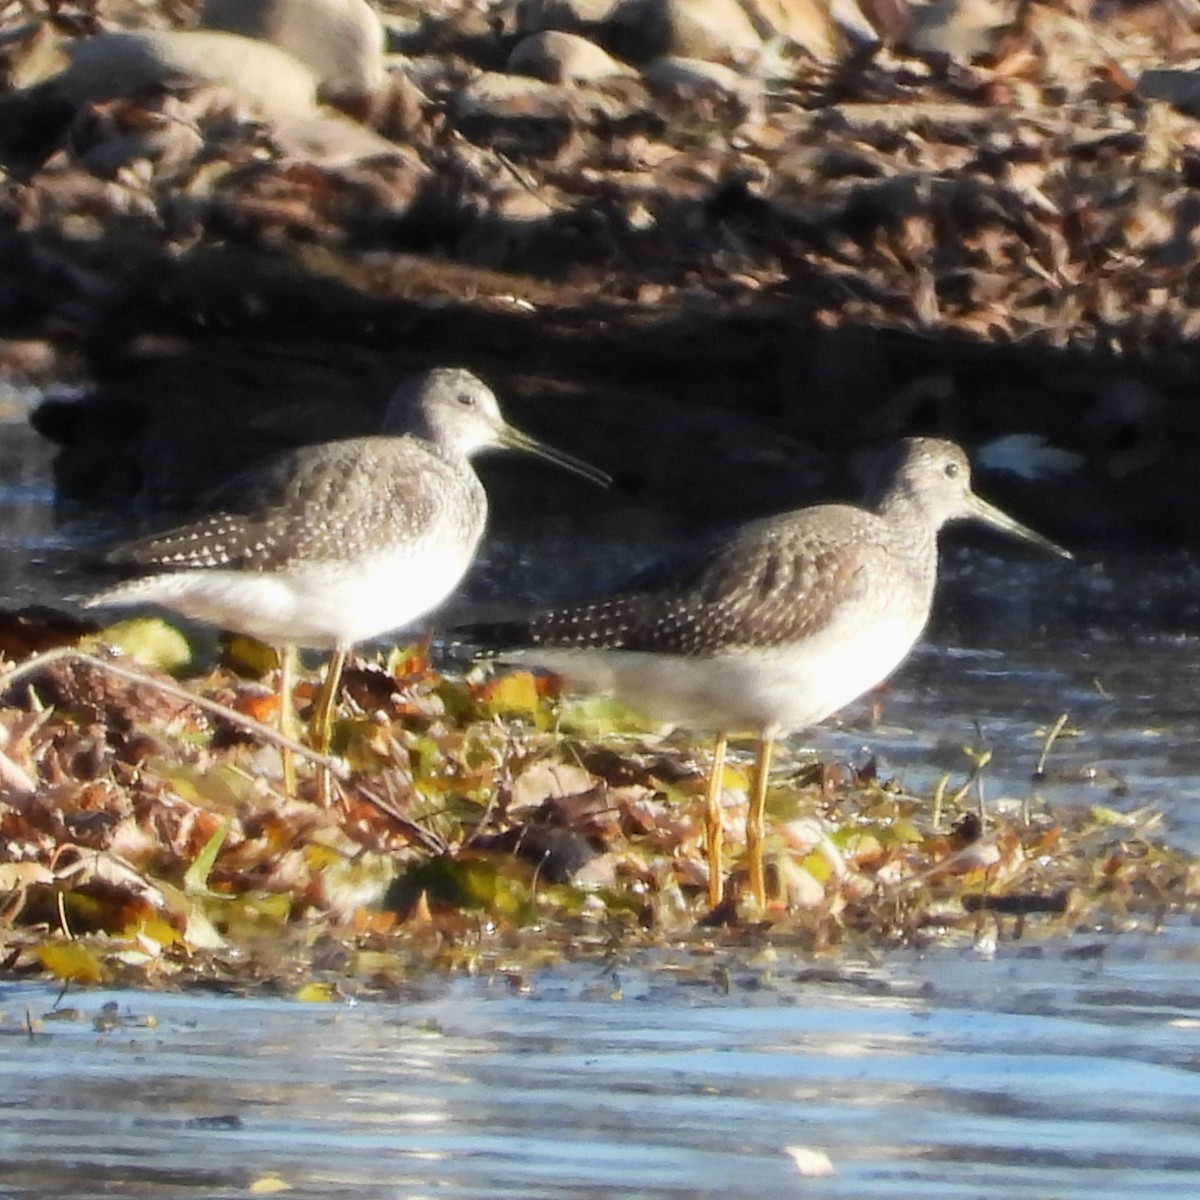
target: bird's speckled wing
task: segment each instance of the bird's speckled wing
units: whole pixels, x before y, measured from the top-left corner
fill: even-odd
[[[631,590],[591,604],[554,609],[529,620],[473,629],[480,641],[506,648],[520,645],[614,649],[696,656],[738,647],[765,648],[802,641],[840,617],[886,602],[879,589],[921,571],[921,557],[901,553],[884,537],[874,514],[846,506],[832,505],[753,523],[675,580],[650,590]]]
[[[461,483],[451,466],[417,439],[374,436],[350,439],[291,451],[234,478],[212,494],[213,512],[202,519],[116,547],[107,557],[114,564],[163,569],[222,568],[269,572],[286,569],[299,560],[310,563],[347,561],[373,549],[369,538],[380,529],[402,528],[415,535],[442,519],[448,503],[460,502]],[[355,503],[346,503],[351,492]]]

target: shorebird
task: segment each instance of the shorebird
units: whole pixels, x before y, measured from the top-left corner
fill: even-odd
[[[311,724],[314,747],[327,751],[340,676],[352,646],[418,620],[450,595],[473,560],[486,523],[487,495],[469,460],[476,451],[501,447],[529,452],[605,486],[608,475],[523,433],[504,421],[493,391],[466,369],[436,368],[403,383],[391,399],[380,434],[309,446],[286,452],[233,478],[213,495],[211,513],[187,524],[117,547],[106,556],[110,563],[154,572],[92,595],[87,606],[153,603],[277,647],[280,658],[280,729],[292,733],[292,688],[297,647],[332,651],[329,666]],[[295,792],[294,765],[284,752],[285,788]],[[322,799],[328,799],[329,777],[323,770],[319,778]]]
[[[814,506],[746,524],[709,553],[651,584],[592,602],[557,608],[513,621],[467,626],[457,634],[494,652],[502,661],[533,663],[561,675],[570,688],[608,692],[644,715],[717,735],[705,806],[710,905],[720,904],[723,884],[720,791],[728,735],[753,732],[758,738],[745,840],[751,893],[760,910],[767,902],[762,853],[764,807],[773,744],[783,734],[813,726],[885,680],[907,656],[927,624],[937,579],[939,530],[948,522],[972,518],[1067,558],[1071,555],[973,493],[967,456],[959,446],[943,439],[913,438],[900,442],[886,457],[863,507],[837,503]]]

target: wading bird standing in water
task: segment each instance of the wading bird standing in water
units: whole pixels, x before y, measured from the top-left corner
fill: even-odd
[[[607,486],[609,476],[522,433],[504,420],[492,390],[464,369],[437,368],[404,382],[390,401],[382,432],[293,450],[238,475],[213,496],[213,512],[195,521],[114,549],[108,561],[149,573],[98,593],[86,601],[90,606],[152,603],[273,645],[280,653],[281,730],[293,733],[292,688],[297,647],[331,651],[330,663],[311,724],[314,748],[327,752],[340,677],[351,647],[417,620],[443,602],[458,585],[475,556],[488,516],[486,494],[469,460],[479,450],[503,448],[526,451]],[[295,792],[294,766],[285,750],[285,788]],[[328,801],[329,776],[324,769],[319,777],[322,798]]]
[[[765,797],[773,743],[781,735],[813,726],[885,680],[906,658],[927,624],[937,579],[939,530],[950,521],[973,519],[1069,558],[1068,553],[975,495],[966,454],[952,441],[911,437],[888,453],[864,506],[825,503],[748,524],[710,553],[667,578],[589,603],[556,608],[519,620],[466,627],[456,632],[508,661],[540,665],[561,675],[570,687],[607,692],[646,716],[717,734],[708,788],[706,828],[710,904],[721,902],[723,881],[720,788],[728,734],[749,731],[759,738],[745,834],[751,895],[761,909],[767,899],[762,854]]]

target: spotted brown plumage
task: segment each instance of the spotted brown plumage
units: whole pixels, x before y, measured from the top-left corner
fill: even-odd
[[[484,527],[487,506],[484,492],[474,472],[463,473],[455,462],[434,452],[434,444],[410,435],[394,436],[374,435],[289,452],[234,478],[211,495],[214,512],[187,524],[119,546],[106,556],[111,564],[168,570],[226,568],[239,571],[281,572],[322,563],[356,562],[379,552],[406,533],[414,539],[433,529],[473,550]],[[360,491],[353,505],[347,505],[347,489]],[[370,479],[370,487],[356,488],[355,479]]]
[[[836,607],[863,602],[885,573],[914,578],[921,565],[864,537],[831,544],[828,530],[809,530],[780,518],[742,528],[736,541],[725,545],[678,581],[653,591],[628,591],[597,602],[548,610],[527,620],[471,627],[483,643],[495,647],[521,645],[652,652],[702,658],[724,650],[787,647],[809,638],[830,622]],[[856,510],[846,509],[847,527],[855,524]]]

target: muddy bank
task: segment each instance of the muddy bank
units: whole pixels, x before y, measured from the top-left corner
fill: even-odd
[[[1194,408],[1192,273],[1200,142],[1184,64],[1200,39],[1169,5],[988,8],[994,18],[973,33],[964,5],[867,12],[858,34],[815,4],[805,35],[789,24],[775,59],[753,41],[657,43],[643,27],[570,5],[496,5],[484,17],[450,5],[431,11],[380,5],[386,37],[381,82],[358,102],[282,115],[223,81],[168,78],[118,98],[65,98],[52,70],[32,82],[29,21],[6,31],[7,112],[22,115],[20,143],[6,137],[0,207],[0,324],[9,374],[81,380],[95,389],[85,402],[46,406],[37,427],[63,446],[57,473],[62,496],[88,503],[184,503],[231,470],[276,447],[370,429],[397,375],[441,361],[466,364],[494,383],[519,421],[611,470],[629,501],[703,520],[736,518],[858,488],[849,450],[911,432],[946,432],[984,454],[984,488],[1054,535],[1076,541],[1192,542],[1200,529],[1189,495],[1200,427]],[[194,7],[83,5],[47,12],[35,34],[59,48],[133,27],[189,31]],[[496,472],[505,507],[546,506],[546,492]],[[557,24],[617,65],[585,78],[581,46],[547,38]],[[989,444],[1014,433],[1045,438],[1054,453],[1028,465],[1033,442],[990,454]],[[1036,486],[991,461],[1041,474]]]

